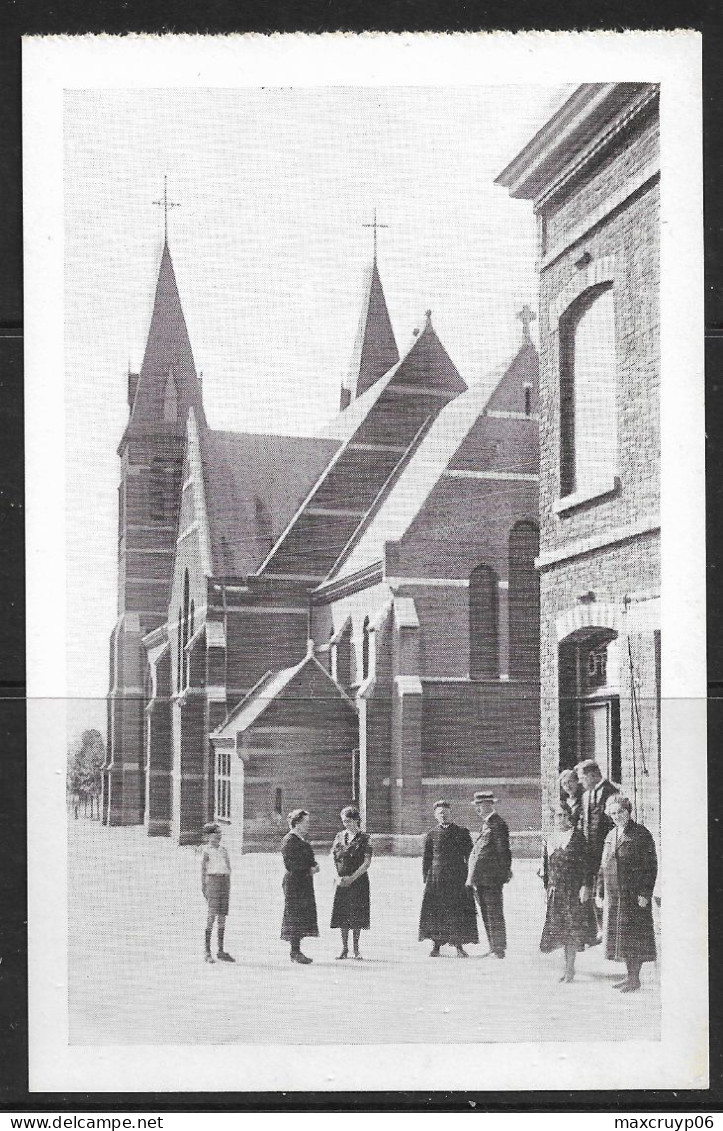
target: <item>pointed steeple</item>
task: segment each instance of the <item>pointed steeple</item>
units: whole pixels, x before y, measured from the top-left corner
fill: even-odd
[[[399,360],[399,353],[393,331],[378,270],[375,247],[366,287],[348,378],[342,389],[342,408],[347,407],[344,403],[346,391],[348,396],[347,404],[364,393]]]
[[[197,376],[190,342],[182,308],[169,247],[166,241],[163,247],[153,309],[142,366],[138,378],[129,419],[123,442],[134,437],[163,433],[183,435],[189,408],[193,407],[200,426],[205,427],[200,383]]]

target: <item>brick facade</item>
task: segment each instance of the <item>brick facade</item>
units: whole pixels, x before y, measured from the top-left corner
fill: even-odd
[[[657,88],[642,83],[582,86],[497,179],[514,195],[534,202],[540,240],[540,478],[541,738],[543,777],[543,820],[547,823],[558,796],[558,770],[590,755],[599,759],[603,772],[617,777],[633,801],[638,819],[659,835],[660,745],[660,534],[659,177]],[[596,489],[563,493],[563,341],[567,314],[579,300],[610,287],[614,306],[616,473]]]

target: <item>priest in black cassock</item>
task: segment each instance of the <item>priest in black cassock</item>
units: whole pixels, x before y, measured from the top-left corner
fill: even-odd
[[[441,946],[447,944],[455,946],[459,958],[469,957],[462,944],[479,942],[473,893],[465,887],[468,861],[472,848],[472,839],[469,831],[451,821],[451,809],[449,801],[441,800],[435,803],[434,810],[437,827],[426,835],[423,856],[423,875],[425,886],[420,919],[419,940],[430,939],[434,943],[429,957],[439,957]]]

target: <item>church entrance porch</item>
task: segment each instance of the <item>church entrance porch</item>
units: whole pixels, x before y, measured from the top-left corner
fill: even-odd
[[[340,828],[339,813],[344,806],[360,800],[353,794],[360,776],[358,719],[355,706],[309,650],[301,664],[266,676],[210,736],[214,748],[217,783],[228,779],[228,790],[217,790],[216,819],[231,822],[235,844],[243,843],[243,850],[279,850],[281,838],[288,830],[286,815],[295,808],[305,808],[311,815],[310,839],[330,841]]]

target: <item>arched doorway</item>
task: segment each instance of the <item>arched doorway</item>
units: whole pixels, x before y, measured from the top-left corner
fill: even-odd
[[[576,630],[559,644],[559,770],[565,769],[590,758],[598,762],[603,775],[618,783],[621,777],[621,762],[618,634],[609,628],[588,626]]]

